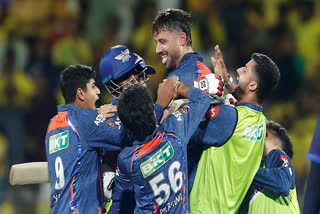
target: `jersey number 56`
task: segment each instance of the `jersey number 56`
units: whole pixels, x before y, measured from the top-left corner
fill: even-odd
[[[176,193],[182,188],[183,184],[183,172],[179,171],[181,164],[179,161],[174,161],[170,166],[168,169],[168,177],[170,185],[168,183],[164,183],[160,184],[161,181],[165,178],[162,171],[161,173],[160,173],[155,177],[150,180],[149,183],[153,191],[155,197],[157,197],[155,200],[156,202],[159,206],[166,202],[168,199],[170,195],[170,186],[174,193]],[[164,197],[161,197],[161,192],[164,192]]]

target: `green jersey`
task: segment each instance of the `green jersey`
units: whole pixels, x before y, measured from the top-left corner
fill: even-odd
[[[257,214],[255,213],[264,214],[270,214],[268,213],[277,214],[300,214],[300,211],[296,193],[296,188],[295,188],[291,190],[290,191],[288,196],[281,196],[268,190],[258,191],[253,197],[250,202],[249,209],[248,213],[251,214]]]
[[[263,152],[266,129],[265,116],[260,112],[243,104],[237,106],[238,120],[236,127],[232,136],[223,146],[219,147],[212,146],[204,150],[201,156],[196,173],[194,184],[191,191],[190,198],[190,213],[236,213],[260,165]]]

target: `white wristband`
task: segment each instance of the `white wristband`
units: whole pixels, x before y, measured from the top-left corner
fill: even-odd
[[[227,83],[225,85],[226,88],[230,88],[229,87],[232,83],[233,82],[233,78],[228,74],[229,79]]]

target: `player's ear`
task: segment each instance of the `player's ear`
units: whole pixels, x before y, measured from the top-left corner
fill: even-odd
[[[255,81],[251,81],[249,84],[249,90],[252,91],[253,91],[257,90],[258,86],[258,83]]]
[[[80,88],[78,88],[77,91],[76,96],[80,101],[84,101],[84,91]]]
[[[186,34],[184,32],[180,32],[179,37],[179,41],[178,39],[180,46],[185,46],[186,44]]]

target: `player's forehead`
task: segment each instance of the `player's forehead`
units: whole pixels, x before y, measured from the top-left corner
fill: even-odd
[[[247,70],[252,71],[254,71],[257,64],[252,58],[246,65],[247,66],[245,66]]]
[[[88,85],[94,85],[95,83],[95,79],[91,78],[87,84]]]
[[[154,38],[156,41],[162,39],[168,39],[170,37],[176,36],[179,32],[175,30],[172,30],[174,31],[167,29],[169,28],[159,28],[158,30],[154,32]]]

